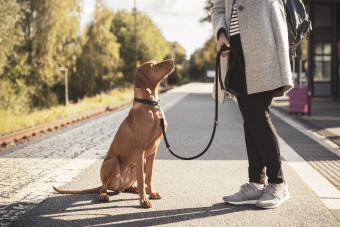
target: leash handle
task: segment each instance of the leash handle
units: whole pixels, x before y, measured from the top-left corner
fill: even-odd
[[[215,116],[212,134],[208,143],[204,150],[198,154],[194,156],[190,157],[185,157],[178,155],[171,150],[170,145],[167,138],[165,130],[165,125],[164,121],[165,121],[163,117],[160,119],[160,123],[163,135],[164,140],[167,148],[170,153],[175,157],[182,160],[193,160],[198,158],[205,154],[210,147],[213,141],[218,123],[218,83],[220,83],[221,88],[224,89],[224,88],[221,77],[221,73],[220,58],[223,51],[230,50],[230,47],[225,46],[221,46],[223,47],[218,51],[216,58],[215,71]]]

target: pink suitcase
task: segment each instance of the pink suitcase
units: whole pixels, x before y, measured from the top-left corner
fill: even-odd
[[[300,87],[296,87],[291,90],[288,92],[289,102],[289,114],[294,114],[292,113],[299,114],[297,113],[311,115],[311,99],[308,87],[306,86],[302,86]]]

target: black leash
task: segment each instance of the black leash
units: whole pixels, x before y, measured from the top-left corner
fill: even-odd
[[[165,143],[168,150],[172,155],[179,159],[184,160],[193,160],[198,158],[205,154],[210,147],[213,141],[218,123],[218,83],[220,83],[221,89],[224,89],[221,73],[220,58],[223,51],[231,50],[230,49],[230,47],[223,46],[219,52],[217,53],[215,67],[215,116],[212,134],[210,139],[207,145],[204,150],[200,153],[194,156],[190,157],[183,157],[176,154],[171,150],[170,145],[167,138],[165,130],[164,120],[163,116],[160,120],[160,122],[162,130]]]
[[[230,47],[224,46],[222,46],[221,50],[217,53],[215,67],[215,116],[212,134],[210,139],[207,145],[204,150],[200,153],[194,156],[190,157],[183,157],[178,155],[171,150],[170,145],[167,138],[165,130],[164,117],[162,112],[161,112],[162,116],[161,115],[160,123],[165,143],[168,150],[172,155],[179,159],[184,160],[191,160],[196,159],[200,157],[205,154],[210,147],[213,141],[218,123],[218,83],[223,91],[225,89],[223,83],[221,75],[221,73],[220,58],[223,51],[230,51]],[[160,111],[160,100],[153,100],[136,98],[135,96],[134,101],[136,102],[148,105],[150,105],[156,108],[156,110]],[[230,68],[234,65],[235,61],[234,61],[232,62],[231,62],[228,68],[227,76],[227,80],[228,80]]]

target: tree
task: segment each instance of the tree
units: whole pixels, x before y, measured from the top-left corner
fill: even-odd
[[[79,28],[79,4],[78,0],[61,1],[47,0],[41,0],[39,4],[35,4],[36,15],[34,18],[35,31],[32,43],[33,55],[32,63],[36,70],[35,72],[40,80],[50,86],[56,84],[61,78],[58,72],[59,67],[72,67],[72,52],[77,40]]]
[[[25,83],[29,70],[28,66],[26,63],[27,56],[20,51],[20,46],[24,43],[23,33],[19,24],[20,19],[21,21],[21,6],[15,1],[0,0],[0,16],[1,20],[0,27],[0,100],[0,106],[5,109],[9,109],[14,113],[19,111],[21,112],[29,110],[29,99],[28,88]]]
[[[101,2],[97,2],[94,15],[94,21],[89,25],[85,37],[85,42],[80,56],[77,61],[77,69],[78,71],[71,80],[72,84],[72,95],[74,99],[87,95],[91,96],[101,91],[104,91],[113,88],[116,82],[121,78],[117,68],[120,66],[121,62],[119,54],[119,49],[120,45],[117,43],[117,39],[114,34],[110,32],[113,16],[113,12],[109,10],[107,6]]]
[[[186,51],[182,45],[180,43],[176,42],[168,42],[169,47],[172,51],[171,52],[166,58],[173,58],[175,61],[175,65],[176,65],[174,73],[170,76],[168,78],[168,82],[172,84],[178,84],[184,81],[184,80],[187,76],[187,68]]]
[[[3,67],[6,65],[8,56],[12,51],[15,45],[18,43],[19,29],[16,27],[17,19],[20,8],[17,2],[16,1],[0,0],[0,19],[1,17],[0,29],[1,33],[0,34],[0,74],[2,74]]]
[[[202,48],[197,49],[191,56],[189,61],[189,65],[188,72],[191,78],[194,79],[198,80],[203,80],[206,75],[207,70],[211,70],[214,69],[215,64],[216,48],[216,42],[214,37],[211,37],[210,39],[206,41]],[[202,23],[209,22],[210,24],[211,20],[211,10],[214,4],[214,0],[206,0],[205,2],[204,11],[206,12],[206,16],[200,19],[201,24]]]
[[[191,55],[189,63],[189,73],[192,79],[200,79],[202,80],[206,75],[207,70],[213,70],[215,65],[216,48],[216,44],[215,37],[212,36],[209,40],[207,40],[203,47],[199,49],[198,49]]]
[[[159,61],[164,59],[171,51],[169,46],[167,42],[157,27],[150,18],[141,12],[137,12],[137,22],[138,20],[137,29],[137,54],[135,49],[136,39],[134,31],[134,18],[132,13],[127,11],[118,11],[114,13],[111,31],[118,39],[118,41],[121,45],[120,52],[120,56],[125,60],[121,68],[124,75],[125,80],[131,82],[132,80],[135,69],[135,59],[138,59],[139,63],[148,61],[153,60]]]
[[[33,5],[34,15],[33,28],[31,32],[35,32],[31,35],[32,39],[32,66],[34,70],[32,71],[30,83],[34,83],[37,84],[34,96],[34,101],[37,106],[48,106],[57,104],[57,95],[51,88],[59,83],[62,83],[64,76],[59,70],[60,67],[66,67],[71,70],[74,68],[76,51],[79,47],[77,44],[79,28],[79,17],[80,9],[78,0],[61,1],[47,0],[42,0],[37,4],[31,1],[31,8]]]
[[[140,63],[151,60],[160,61],[167,57],[175,57],[177,68],[174,78],[184,78],[186,66],[185,51],[180,45],[167,42],[157,27],[150,18],[141,12],[137,12],[137,41],[134,31],[134,16],[131,12],[125,11],[111,12],[102,0],[97,0],[93,21],[86,29],[84,33],[80,33],[80,14],[81,10],[80,3],[84,0],[0,0],[0,15],[1,19],[0,28],[0,107],[11,108],[19,111],[52,106],[64,101],[64,75],[59,69],[63,67],[68,69],[70,80],[70,96],[74,101],[86,95],[93,95],[119,85],[121,81],[131,82],[136,65],[134,59],[138,59]],[[137,54],[135,47],[137,42]],[[21,110],[16,109],[19,105]]]
[[[0,79],[10,81],[5,85],[20,88],[19,84],[24,84],[28,89],[29,93],[25,94],[31,101],[31,106],[48,106],[55,105],[64,93],[55,88],[62,85],[63,88],[63,75],[57,70],[61,67],[66,67],[72,72],[75,68],[75,60],[80,48],[78,42],[80,10],[79,0],[58,1],[50,0],[42,0],[38,1],[34,0],[1,0],[0,11],[0,15],[6,20],[0,26],[4,26],[5,33],[1,33],[0,38],[6,45],[0,45]]]

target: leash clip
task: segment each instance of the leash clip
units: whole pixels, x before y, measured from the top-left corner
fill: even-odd
[[[160,105],[160,101],[159,101],[155,103],[155,109],[158,111],[160,111],[161,107]]]

